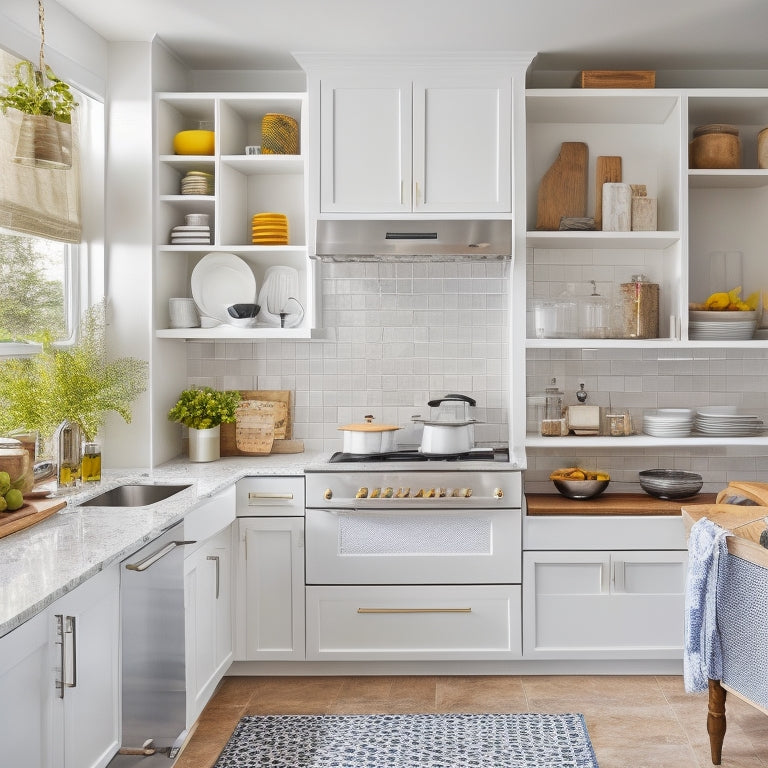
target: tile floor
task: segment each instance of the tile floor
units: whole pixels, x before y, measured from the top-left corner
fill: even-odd
[[[706,727],[707,694],[685,694],[681,676],[388,676],[378,677],[226,677],[199,720],[195,731],[173,768],[211,768],[240,717],[249,714],[321,714],[405,712],[583,712],[600,768],[706,768],[711,765]],[[723,744],[723,768],[768,768],[768,717],[730,694],[727,701],[727,732]]]

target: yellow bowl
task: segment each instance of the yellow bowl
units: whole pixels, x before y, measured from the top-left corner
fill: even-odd
[[[188,130],[177,133],[174,137],[173,145],[175,153],[181,155],[214,155],[215,132],[206,130]]]

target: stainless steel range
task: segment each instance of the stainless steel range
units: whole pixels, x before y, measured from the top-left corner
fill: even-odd
[[[307,657],[317,659],[442,659],[513,658],[520,654],[521,512],[521,472],[509,468],[505,451],[477,449],[467,454],[440,459],[426,458],[411,450],[368,456],[335,455],[327,466],[309,468],[306,474],[305,552],[307,595]]]

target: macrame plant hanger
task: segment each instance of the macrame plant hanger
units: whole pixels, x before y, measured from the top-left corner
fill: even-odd
[[[72,122],[65,122],[46,114],[23,114],[14,161],[23,165],[49,169],[69,169],[72,165]],[[27,77],[29,87],[42,89],[50,84],[50,71],[47,67],[44,56],[45,36],[45,17],[43,0],[38,0],[38,16],[40,36],[39,69],[34,70],[31,62],[21,62],[28,65]]]

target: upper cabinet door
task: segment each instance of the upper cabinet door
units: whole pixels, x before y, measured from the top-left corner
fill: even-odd
[[[320,175],[322,212],[409,212],[411,208],[411,175],[412,153],[411,134],[412,116],[410,80],[396,77],[346,77],[342,80],[325,80],[321,82],[321,162]]]
[[[488,75],[469,77],[457,73],[436,81],[434,77],[413,83],[413,143],[413,210],[420,212],[507,212],[511,210],[511,83],[509,78],[496,78]]]

